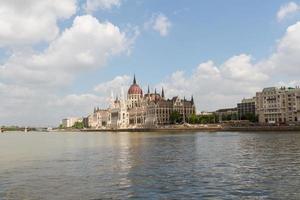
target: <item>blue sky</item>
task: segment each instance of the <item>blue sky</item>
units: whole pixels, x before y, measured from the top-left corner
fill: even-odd
[[[9,0],[2,0],[0,4],[0,25],[0,94],[2,105],[0,109],[0,124],[27,124],[50,125],[57,124],[62,117],[85,115],[92,111],[94,106],[106,107],[111,92],[120,93],[120,87],[128,87],[135,72],[139,84],[144,88],[149,84],[153,87],[165,87],[167,96],[171,97],[175,95],[184,96],[194,95],[198,111],[206,110],[211,111],[219,108],[235,106],[242,98],[254,96],[256,92],[264,87],[286,85],[293,86],[300,85],[299,77],[300,55],[300,1],[270,0],[266,1],[256,0],[247,1],[233,0],[224,1],[210,0],[179,0],[173,1],[151,0],[45,0],[38,1],[29,0],[25,3],[16,3]]]
[[[236,0],[226,1],[191,1],[160,1],[156,0],[150,1],[131,1],[125,1],[120,7],[107,11],[98,11],[95,15],[98,19],[106,21],[107,20],[121,27],[125,27],[129,24],[133,26],[138,26],[142,28],[144,23],[155,13],[164,13],[172,23],[171,31],[167,37],[162,37],[154,31],[147,31],[141,30],[141,34],[136,40],[130,55],[121,55],[110,60],[106,67],[83,75],[78,80],[79,85],[75,86],[80,90],[84,90],[89,88],[101,80],[109,80],[117,75],[124,74],[136,74],[139,80],[146,84],[155,84],[174,71],[184,69],[191,73],[195,66],[202,62],[212,59],[218,64],[232,56],[242,53],[252,54],[255,59],[259,59],[267,57],[274,47],[276,40],[282,36],[286,29],[286,23],[278,23],[276,19],[276,13],[279,7],[287,1],[261,1],[257,0],[251,1],[240,1]]]

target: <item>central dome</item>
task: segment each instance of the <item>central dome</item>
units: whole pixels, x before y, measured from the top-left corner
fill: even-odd
[[[130,95],[135,94],[135,95],[137,94],[141,95],[143,94],[142,90],[136,82],[135,75],[134,77],[133,84],[131,85],[128,91],[129,96]]]

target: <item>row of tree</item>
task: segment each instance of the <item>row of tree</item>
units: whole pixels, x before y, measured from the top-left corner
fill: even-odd
[[[218,119],[216,115],[199,115],[193,114],[184,121],[191,124],[207,124],[214,123],[218,122]],[[183,116],[177,111],[175,111],[170,114],[170,120],[172,124],[178,124],[183,123]]]
[[[186,122],[192,124],[209,124],[218,123],[221,121],[243,120],[247,120],[251,122],[258,122],[258,116],[254,114],[250,113],[247,113],[247,114],[240,116],[239,116],[236,114],[231,114],[219,116],[215,114],[209,115],[199,115],[193,114],[186,119]],[[183,116],[177,111],[175,111],[170,114],[170,120],[172,124],[183,123]]]

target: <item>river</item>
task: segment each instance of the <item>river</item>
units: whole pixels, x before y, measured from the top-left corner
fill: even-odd
[[[48,199],[52,200],[69,199],[191,199],[300,199],[300,133],[294,132],[278,133],[249,133],[227,132],[207,133],[203,132],[193,133],[55,133],[46,133],[32,132],[30,133],[6,133],[0,134],[0,199]]]

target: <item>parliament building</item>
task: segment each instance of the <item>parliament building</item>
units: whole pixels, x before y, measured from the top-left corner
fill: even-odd
[[[188,117],[196,112],[193,96],[190,100],[182,99],[177,96],[170,99],[166,99],[163,87],[160,94],[156,90],[151,93],[148,85],[147,93],[144,93],[140,86],[137,83],[134,75],[133,84],[129,87],[126,98],[123,90],[120,98],[111,99],[109,108],[104,110],[96,109],[94,111],[87,119],[87,123],[88,127],[101,129],[102,128],[122,129],[131,128],[148,128],[171,124],[172,122],[170,118],[171,114],[176,111],[180,114],[183,122],[187,121]]]

